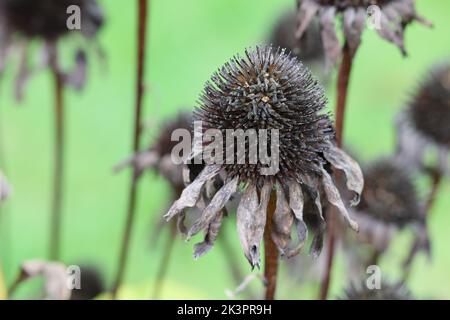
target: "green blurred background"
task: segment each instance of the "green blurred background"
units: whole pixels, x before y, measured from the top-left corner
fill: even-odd
[[[66,91],[67,111],[66,193],[64,204],[62,259],[69,264],[86,262],[99,266],[109,287],[114,276],[125,217],[130,172],[113,175],[111,168],[118,161],[129,155],[131,151],[136,57],[136,1],[102,0],[108,22],[98,38],[107,55],[105,69],[93,56],[90,62],[88,85],[82,94]],[[175,0],[169,1],[155,0],[151,2],[147,60],[147,94],[145,98],[145,114],[150,127],[143,139],[149,142],[157,134],[159,124],[182,108],[190,111],[209,76],[229,58],[246,47],[265,42],[277,18],[286,10],[295,8],[294,0]],[[53,140],[53,95],[51,77],[46,71],[35,75],[27,85],[25,101],[19,105],[13,99],[13,77],[18,61],[10,61],[7,72],[1,83],[0,112],[2,151],[2,164],[13,187],[13,196],[1,210],[0,255],[7,283],[12,282],[23,260],[47,256]],[[410,57],[403,59],[398,49],[382,40],[372,31],[366,30],[356,58],[351,84],[345,134],[345,139],[364,161],[392,152],[394,144],[393,118],[414,90],[430,66],[449,57],[450,2],[439,0],[418,0],[417,5],[419,13],[436,23],[433,30],[416,23],[407,28],[406,45]],[[122,293],[124,298],[149,298],[167,234],[156,244],[151,243],[152,224],[156,216],[164,213],[171,199],[168,184],[154,174],[147,174],[140,182],[139,203],[126,277],[126,286]],[[162,298],[207,299],[226,298],[225,289],[235,288],[219,245],[199,261],[192,260],[193,239],[190,243],[177,241]],[[415,295],[421,298],[450,298],[450,252],[446,247],[450,241],[449,225],[450,185],[446,180],[431,216],[430,227],[432,237],[433,260],[429,263],[422,254],[415,261],[409,283]],[[312,283],[301,287],[293,284],[283,263],[278,298],[316,298],[318,287]],[[401,273],[397,264],[409,248],[410,234],[404,233],[380,264],[387,277],[394,278]],[[226,232],[237,253],[236,263],[248,275],[251,271],[239,247],[237,234],[228,219]],[[343,256],[339,255],[332,285],[331,296],[336,297],[344,286]],[[329,91],[330,106],[334,105],[335,92],[332,87]],[[426,196],[426,190],[421,190],[422,196]]]

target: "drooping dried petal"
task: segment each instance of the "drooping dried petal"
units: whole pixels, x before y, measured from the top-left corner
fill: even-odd
[[[331,6],[330,7],[320,8],[320,21],[322,28],[321,34],[325,52],[327,69],[336,65],[341,53],[341,46],[339,42],[336,31],[335,18],[336,9]]]
[[[286,256],[290,257],[294,256],[300,252],[304,245],[306,240],[308,231],[306,225],[303,220],[303,214],[304,202],[303,193],[301,188],[299,184],[292,181],[288,183],[289,193],[289,205],[293,212],[294,212],[297,229],[298,244],[291,250],[289,252]]]
[[[188,233],[187,239],[195,235],[202,230],[206,229],[221,211],[234,193],[236,192],[238,185],[239,180],[236,176],[235,178],[226,183],[214,196],[209,204],[202,213],[201,217],[194,224]]]
[[[350,49],[353,54],[355,53],[361,42],[361,36],[365,26],[366,13],[364,9],[360,8],[354,9],[356,8],[349,8],[344,12],[343,21],[344,34],[347,41]]]
[[[276,209],[273,215],[273,222],[272,239],[279,249],[281,254],[284,255],[288,248],[291,241],[291,232],[294,221],[294,217],[291,213],[290,209],[289,204],[281,187],[278,187],[276,191],[277,200],[276,203]]]
[[[224,215],[222,211],[217,213],[209,225],[203,242],[199,243],[195,245],[193,257],[197,259],[205,254],[211,250],[218,235],[221,226],[222,220]]]
[[[11,189],[5,177],[1,171],[0,172],[0,202],[4,201],[5,200],[9,197],[11,193]]]
[[[380,11],[380,28],[376,29],[379,35],[383,38],[399,47],[399,48],[404,56],[408,55],[407,54],[406,51],[404,47],[404,43],[402,33],[399,33],[398,30],[392,28],[392,23],[383,11]]]
[[[268,203],[272,189],[272,183],[268,182],[263,185],[263,186],[260,192],[260,197],[258,202],[258,194],[256,185],[248,185],[239,204],[237,211],[237,227],[244,253],[253,268],[260,266],[260,252],[259,250],[262,239],[263,241],[264,230],[266,222],[267,208]]]
[[[182,193],[180,198],[175,202],[164,217],[168,221],[178,214],[184,209],[190,207],[188,208],[195,206],[200,195],[202,188],[206,181],[214,177],[219,173],[220,169],[220,165],[207,165],[202,171],[196,179],[188,186],[184,189]]]
[[[364,186],[364,179],[362,171],[358,163],[349,156],[342,150],[331,144],[330,145],[329,149],[324,151],[324,156],[332,165],[334,167],[344,172],[347,180],[347,188],[352,191],[356,193],[355,198],[351,201],[351,205],[355,206],[359,203],[361,194]]]
[[[353,230],[358,231],[358,225],[355,221],[351,219],[349,214],[342,200],[338,190],[335,185],[331,177],[325,169],[322,169],[322,184],[324,188],[325,193],[329,202],[335,206],[348,223]]]
[[[75,67],[73,71],[69,73],[64,74],[64,82],[76,90],[82,90],[86,81],[87,63],[87,59],[86,54],[83,50],[79,50],[76,54],[75,63]]]
[[[300,5],[298,17],[298,27],[295,34],[296,39],[300,39],[316,14],[319,8],[319,7],[314,1],[308,0],[304,0]]]

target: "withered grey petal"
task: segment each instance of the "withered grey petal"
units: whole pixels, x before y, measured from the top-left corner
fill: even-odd
[[[280,186],[276,191],[277,198],[276,203],[276,208],[273,217],[273,222],[272,239],[277,246],[280,251],[282,255],[284,255],[291,241],[291,232],[294,220],[294,218],[292,214],[284,193]]]
[[[32,260],[24,262],[21,266],[21,273],[17,282],[17,284],[27,280],[39,276],[44,276],[45,292],[45,299],[52,300],[66,300],[70,298],[71,294],[71,290],[67,284],[68,280],[68,275],[66,271],[66,267],[64,264],[56,262],[50,262],[39,260]]]
[[[392,28],[392,25],[389,20],[385,13],[382,11],[380,11],[380,28],[376,29],[379,35],[386,40],[393,43],[398,46],[404,56],[406,56],[406,51],[404,47],[404,43],[402,35],[395,31],[396,30]]]
[[[19,68],[15,80],[15,97],[17,101],[21,101],[23,99],[24,91],[25,86],[32,73],[28,66],[28,49],[26,43],[21,43],[20,47],[19,45],[20,53],[19,52],[20,57]]]
[[[324,47],[324,51],[326,56],[326,68],[329,69],[335,66],[340,56],[341,52],[341,46],[336,32],[335,17],[336,8],[332,6],[330,6],[320,9],[320,23],[322,27],[321,34],[322,39]]]
[[[358,231],[358,224],[353,220],[351,218],[345,206],[342,201],[340,194],[331,177],[326,170],[322,168],[322,184],[324,188],[325,193],[329,202],[337,208],[341,214],[345,219],[353,230]]]
[[[185,208],[196,206],[195,205],[200,195],[203,186],[207,180],[211,179],[217,175],[221,169],[221,165],[207,165],[201,172],[195,180],[188,186],[184,189],[180,197],[172,206],[164,217],[168,221],[178,214]]]
[[[194,224],[191,228],[188,233],[187,239],[189,239],[200,231],[205,229],[209,226],[211,222],[222,209],[232,196],[237,190],[239,179],[239,177],[235,177],[235,178],[229,181],[216,193],[207,207],[203,211],[201,216]]]
[[[267,181],[262,188],[259,202],[258,199],[258,195],[256,186],[252,184],[248,186],[243,195],[237,210],[237,227],[244,253],[253,268],[260,266],[260,245],[263,238],[266,221],[268,203],[272,189],[273,184]]]
[[[311,176],[303,176],[302,179],[303,183],[309,188],[310,192],[314,194],[314,199],[313,199],[319,214],[319,217],[323,220],[324,220],[322,206],[320,194],[321,193],[316,190],[319,190],[319,183],[318,179],[310,177]]]
[[[80,90],[83,88],[86,81],[87,60],[86,53],[82,50],[78,50],[76,54],[75,61],[75,67],[73,71],[65,74],[64,79],[65,84],[72,87],[76,90]]]
[[[156,152],[147,150],[138,153],[121,161],[113,167],[113,171],[116,173],[121,171],[129,166],[135,166],[139,172],[147,168],[151,168],[157,164],[161,156]]]
[[[194,253],[193,255],[194,259],[197,259],[205,254],[211,250],[218,235],[221,225],[223,217],[223,212],[218,212],[214,218],[211,222],[209,226],[203,242],[199,243],[196,244],[194,248]]]
[[[359,203],[361,194],[364,186],[364,179],[362,171],[358,163],[349,156],[349,155],[339,148],[329,143],[329,149],[326,151],[324,151],[324,158],[336,168],[343,171],[346,177],[346,184],[348,189],[356,193],[356,197],[351,201],[351,205],[355,206]]]
[[[11,189],[5,177],[1,171],[0,172],[0,202],[5,200],[9,197],[11,193]]]
[[[297,233],[298,243],[294,248],[290,249],[286,252],[286,256],[289,258],[293,257],[299,254],[300,252],[303,248],[307,239],[308,231],[307,227],[303,220],[297,220],[295,221],[296,225],[296,229]]]
[[[290,181],[288,182],[289,194],[289,205],[292,210],[294,213],[297,220],[303,220],[303,216],[304,200],[303,193],[300,184],[295,181]]]
[[[185,224],[186,214],[183,212],[181,212],[177,217],[177,228],[178,230],[182,235],[186,235],[188,230]]]
[[[314,17],[318,11],[319,7],[315,1],[307,0],[305,0],[301,2],[300,7],[298,11],[297,21],[298,27],[295,33],[295,38],[297,39],[301,39],[305,31],[308,27],[311,21]]]
[[[326,230],[326,224],[324,220],[321,220],[318,230],[316,230],[316,232],[311,244],[310,250],[310,254],[315,260],[319,257],[323,247],[323,244],[324,234]]]
[[[366,15],[366,11],[362,8],[355,9],[353,8],[348,8],[344,13],[344,33],[345,37],[348,42],[351,51],[354,55],[361,42],[361,37],[364,30]]]

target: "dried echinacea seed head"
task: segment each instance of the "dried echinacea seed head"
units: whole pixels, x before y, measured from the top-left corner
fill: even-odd
[[[12,32],[28,37],[40,37],[46,39],[54,39],[71,31],[67,26],[69,15],[68,8],[72,6],[77,6],[80,10],[81,32],[87,36],[93,36],[103,23],[103,15],[95,0],[30,0],[0,0],[0,15],[2,18],[4,26]]]
[[[200,217],[187,232],[188,239],[203,230],[206,234],[204,241],[196,245],[194,256],[199,257],[211,249],[218,234],[224,215],[222,208],[237,191],[242,193],[237,210],[237,227],[244,252],[252,267],[260,265],[260,247],[266,223],[269,198],[276,199],[273,221],[273,231],[271,235],[281,254],[289,257],[297,254],[304,246],[308,230],[303,218],[304,197],[311,198],[317,207],[316,215],[321,224],[314,237],[312,250],[314,255],[319,255],[325,223],[322,213],[320,195],[323,194],[328,202],[337,207],[352,228],[357,230],[357,225],[350,217],[329,171],[335,168],[343,171],[347,178],[347,188],[356,194],[356,198],[353,204],[357,204],[363,185],[363,177],[359,165],[334,144],[334,131],[328,115],[322,113],[326,103],[322,88],[303,65],[282,50],[274,50],[270,47],[264,46],[246,50],[245,57],[235,56],[215,73],[207,83],[199,101],[200,105],[195,111],[195,119],[201,122],[202,128],[198,133],[205,136],[209,130],[214,130],[217,138],[231,136],[233,143],[216,144],[216,139],[203,141],[201,152],[193,150],[209,160],[223,160],[220,156],[224,154],[229,162],[209,161],[195,180],[185,188],[180,198],[173,205],[165,216],[168,221],[175,216],[184,217],[183,209],[197,206],[202,190],[207,189],[216,176],[220,176],[224,182],[222,187],[212,194]],[[267,151],[272,162],[267,163],[263,156],[252,160],[252,149],[263,153]],[[297,234],[297,243],[292,243],[291,232],[294,226]],[[212,157],[208,150],[211,145],[219,146]],[[263,171],[274,163],[278,166],[275,171]]]
[[[369,288],[366,280],[364,280],[357,284],[352,284],[349,288],[345,290],[345,295],[340,299],[344,300],[412,300],[414,299],[410,291],[406,288],[404,284],[400,282],[398,283],[390,283],[382,281],[379,288],[373,287],[374,288]]]
[[[431,71],[429,77],[423,82],[418,91],[410,103],[409,111],[412,122],[417,131],[435,143],[450,149],[450,64],[446,64],[437,67]]]
[[[316,62],[322,62],[324,51],[323,44],[320,35],[320,28],[317,19],[311,22],[301,39],[299,40],[295,38],[295,32],[297,24],[297,16],[295,11],[290,11],[281,15],[274,28],[271,35],[270,42],[274,47],[286,48],[288,50],[306,65],[310,65]]]
[[[187,113],[180,113],[175,117],[164,124],[160,129],[155,139],[146,150],[140,152],[121,162],[115,167],[115,171],[120,170],[127,166],[134,166],[137,170],[139,176],[146,170],[153,170],[164,177],[171,185],[175,191],[182,190],[184,187],[183,170],[183,164],[175,164],[172,158],[172,150],[179,142],[175,140],[172,140],[172,134],[179,129],[192,132],[192,114],[185,112]]]
[[[342,17],[342,26],[345,40],[348,45],[350,50],[354,53],[361,43],[361,36],[366,24],[366,16],[371,15],[371,23],[380,36],[399,47],[403,54],[407,54],[404,45],[404,32],[407,25],[413,21],[418,21],[423,24],[431,26],[431,23],[417,14],[414,0],[356,0],[352,1],[344,0],[298,0],[298,20],[299,22],[296,36],[299,40],[303,37],[308,26],[317,15],[320,21],[322,38],[325,50],[326,61],[329,66],[335,65],[341,53],[341,46],[336,31],[336,16]]]
[[[421,223],[424,218],[423,209],[419,201],[416,188],[411,176],[398,162],[391,158],[388,158],[377,161],[364,170],[364,179],[365,183],[360,203],[355,209],[381,222],[394,225],[401,228],[408,224]]]

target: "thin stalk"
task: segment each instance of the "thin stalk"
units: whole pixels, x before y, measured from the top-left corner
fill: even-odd
[[[275,211],[276,205],[276,196],[274,192],[272,192],[269,202],[266,223],[264,233],[265,261],[264,272],[264,276],[266,284],[265,300],[274,300],[275,296],[276,288],[277,284],[278,262],[279,255],[278,250],[276,245],[273,241],[271,236],[272,232],[273,224],[273,215]]]
[[[339,71],[337,83],[337,102],[335,114],[336,114],[336,138],[338,147],[342,147],[343,139],[344,123],[346,106],[349,81],[352,68],[353,55],[347,43],[344,44],[343,51],[343,56]],[[323,276],[320,292],[320,300],[327,300],[329,289],[332,273],[331,275],[334,259],[336,234],[336,210],[333,208],[329,210],[327,232],[328,236],[327,247],[326,267],[324,277]],[[336,180],[339,180],[339,176],[335,174]]]
[[[58,71],[58,61],[56,44],[52,51],[52,62],[51,62],[54,87],[54,93],[55,135],[54,159],[53,186],[51,216],[51,224],[49,250],[49,254],[50,260],[59,260],[60,256],[61,233],[62,208],[64,191],[64,151],[65,147],[64,143],[65,139],[65,131],[64,100],[63,98],[64,82],[62,74]]]
[[[137,153],[139,151],[141,127],[144,86],[144,78],[146,38],[148,15],[148,0],[139,0],[138,5],[139,14],[138,23],[138,43],[136,95],[135,108],[134,133],[133,140],[133,153]],[[133,171],[131,185],[129,193],[129,199],[126,223],[120,252],[118,269],[112,290],[112,298],[116,299],[118,289],[122,282],[125,271],[133,225],[136,208],[137,196],[137,188],[138,170],[134,166]]]

